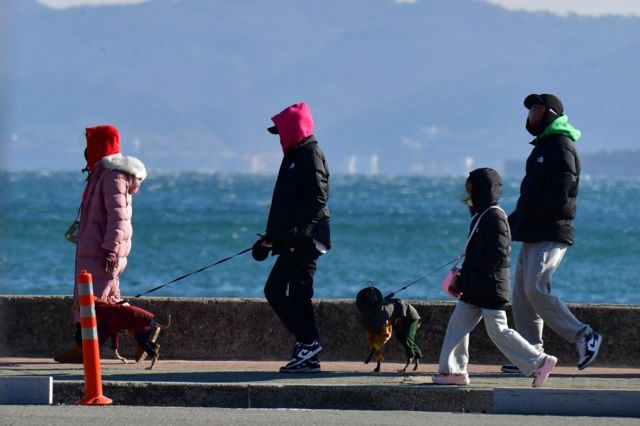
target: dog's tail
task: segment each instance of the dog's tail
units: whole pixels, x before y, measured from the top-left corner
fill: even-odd
[[[169,314],[167,314],[167,323],[165,324],[164,325],[156,321],[156,325],[161,329],[166,329],[170,327],[171,323],[171,315]]]

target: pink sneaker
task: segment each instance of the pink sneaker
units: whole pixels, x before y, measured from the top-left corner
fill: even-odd
[[[464,386],[469,385],[470,381],[467,373],[451,374],[445,374],[442,373],[432,376],[432,380],[434,384],[439,385],[455,385]]]
[[[540,367],[537,368],[534,373],[534,379],[532,385],[534,387],[542,387],[547,379],[549,377],[550,373],[557,363],[557,358],[553,356],[548,355],[544,360]]]

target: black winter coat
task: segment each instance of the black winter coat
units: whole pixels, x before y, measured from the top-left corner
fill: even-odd
[[[504,309],[509,300],[510,288],[510,275],[511,239],[509,224],[505,213],[498,209],[493,208],[485,213],[467,247],[461,273],[461,287],[462,293],[461,300],[479,307],[489,309]],[[474,217],[470,225],[470,231],[482,213],[489,207],[497,204],[502,193],[502,182],[498,173],[491,169],[484,168],[472,171],[469,178],[472,184],[472,195]]]
[[[514,241],[532,242],[549,241],[563,242],[572,245],[574,241],[574,228],[573,223],[576,213],[576,202],[578,194],[580,167],[580,161],[573,141],[569,137],[558,134],[553,134],[538,141],[528,158],[526,164],[526,174],[521,184],[520,195],[516,209],[509,217],[509,221],[513,234]]]
[[[329,196],[329,169],[324,155],[318,145],[314,136],[310,136],[297,145],[287,150],[283,158],[279,171],[274,190],[267,224],[266,237],[274,246],[274,255],[289,247],[308,244],[313,238],[331,248],[330,229],[330,214],[327,204]]]

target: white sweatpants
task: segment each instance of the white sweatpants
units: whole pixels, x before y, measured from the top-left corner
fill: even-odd
[[[446,374],[467,373],[469,334],[483,318],[488,335],[501,352],[527,376],[531,375],[537,367],[541,365],[547,355],[537,349],[526,341],[520,334],[508,327],[506,314],[504,310],[497,310],[485,309],[463,302],[459,300],[449,320],[439,360],[439,372]]]

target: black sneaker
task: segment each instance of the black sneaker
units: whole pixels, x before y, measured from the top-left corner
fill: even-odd
[[[296,366],[302,363],[318,354],[322,349],[322,348],[317,340],[308,345],[304,344],[299,344],[296,349],[291,359],[285,367],[287,368]]]
[[[282,373],[319,373],[321,370],[320,362],[316,357],[315,361],[307,360],[298,365],[290,366],[288,365],[281,367],[279,371]]]
[[[301,345],[301,343],[296,341],[296,342],[292,351],[290,358],[294,358],[299,349],[299,348]]]
[[[597,355],[602,341],[602,336],[599,334],[594,332],[590,334],[582,337],[577,344],[577,348],[579,359],[578,369],[581,370],[585,369],[588,366],[594,361]]]
[[[521,375],[523,374],[519,368],[515,365],[511,364],[504,364],[506,365],[502,365],[500,370],[503,374],[514,375]]]

